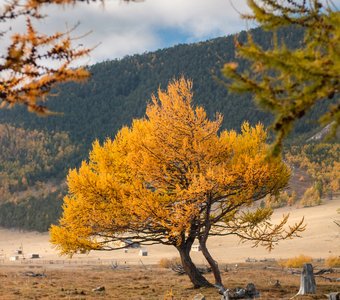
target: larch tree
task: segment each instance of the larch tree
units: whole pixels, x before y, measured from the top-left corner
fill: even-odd
[[[215,120],[209,120],[204,109],[200,107],[193,108],[191,82],[182,78],[169,84],[167,91],[158,90],[158,97],[153,96],[147,107],[145,119],[135,120],[130,128],[125,127],[116,136],[114,140],[109,139],[102,145],[94,143],[88,162],[83,162],[79,170],[71,170],[67,178],[69,191],[64,200],[63,213],[59,225],[50,227],[51,243],[63,254],[73,255],[79,251],[100,250],[113,250],[119,248],[117,242],[128,239],[146,245],[158,243],[174,246],[178,250],[184,269],[195,287],[210,286],[208,280],[200,273],[190,257],[190,251],[195,239],[201,244],[202,252],[213,271],[216,285],[223,288],[220,272],[217,264],[209,252],[207,246],[208,237],[212,235],[237,235],[243,240],[251,240],[257,245],[262,244],[271,249],[278,240],[295,237],[304,229],[302,222],[286,228],[287,216],[277,225],[270,224],[271,211],[267,209],[248,210],[254,201],[268,194],[276,193],[285,186],[289,177],[289,170],[278,156],[273,158],[267,156],[266,133],[262,125],[251,127],[246,122],[242,127],[241,133],[223,131],[219,133],[223,116],[217,114]]]
[[[231,79],[230,90],[238,92],[249,92],[253,94],[256,102],[261,106],[270,111],[276,116],[272,126],[276,134],[276,140],[273,145],[273,153],[279,154],[283,140],[291,130],[295,121],[301,118],[320,101],[332,99],[328,111],[320,117],[320,123],[325,124],[332,123],[332,131],[330,136],[334,135],[340,121],[340,111],[339,94],[340,82],[339,78],[340,70],[340,13],[333,1],[309,0],[286,0],[282,1],[264,0],[246,0],[252,13],[242,15],[243,19],[255,21],[265,29],[274,31],[274,43],[271,49],[263,49],[260,45],[256,44],[249,32],[247,43],[243,44],[236,40],[236,53],[238,57],[244,59],[250,63],[250,69],[243,72],[239,72],[237,63],[233,62],[225,64],[223,72],[227,78]],[[284,42],[277,39],[275,30],[284,26],[292,26],[304,28],[304,41],[298,49],[289,49]]]
[[[28,110],[38,114],[45,115],[51,113],[43,103],[47,95],[55,84],[70,81],[78,81],[86,79],[90,73],[83,67],[79,67],[75,68],[72,64],[80,58],[89,55],[91,49],[83,47],[75,46],[72,43],[73,37],[71,37],[72,29],[65,32],[57,32],[51,35],[37,32],[33,25],[33,20],[38,20],[47,17],[40,12],[44,5],[73,5],[79,2],[85,2],[81,0],[9,0],[0,9],[0,23],[7,25],[4,30],[0,32],[0,40],[10,36],[11,41],[4,53],[0,54],[0,108],[7,107],[12,107],[18,104],[25,105]],[[26,33],[11,33],[12,22],[22,17],[26,18]],[[123,0],[126,2],[133,2],[133,0]]]

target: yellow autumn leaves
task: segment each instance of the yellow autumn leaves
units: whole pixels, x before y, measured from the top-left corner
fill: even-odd
[[[252,127],[247,123],[243,124],[241,133],[224,131],[219,132],[223,116],[217,114],[215,120],[209,120],[204,109],[200,107],[193,108],[192,97],[192,82],[183,78],[170,82],[167,91],[158,90],[158,96],[152,96],[144,119],[134,120],[132,126],[123,128],[116,136],[114,140],[108,139],[101,145],[95,141],[88,162],[83,162],[79,170],[71,170],[68,176],[69,193],[65,198],[63,215],[58,226],[51,226],[51,242],[64,254],[72,254],[78,251],[94,249],[112,249],[114,242],[127,238],[146,243],[159,243],[177,245],[183,241],[195,223],[196,233],[189,233],[198,235],[206,219],[214,226],[223,220],[230,221],[230,216],[235,217],[238,210],[269,193],[274,193],[286,185],[289,175],[289,171],[279,157],[267,157],[266,133],[262,125]]]

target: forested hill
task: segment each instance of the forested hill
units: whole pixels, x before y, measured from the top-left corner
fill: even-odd
[[[52,93],[48,102],[48,108],[64,114],[40,118],[30,113],[23,107],[16,107],[11,110],[0,110],[0,150],[3,149],[0,156],[0,226],[33,229],[41,231],[47,230],[50,224],[57,221],[60,212],[61,201],[66,191],[64,183],[68,169],[79,165],[80,161],[87,158],[91,143],[96,139],[102,141],[107,137],[113,137],[123,125],[129,125],[133,119],[144,115],[146,105],[152,93],[156,93],[159,87],[166,89],[169,80],[183,76],[193,79],[194,87],[194,103],[203,105],[211,117],[218,111],[224,115],[223,127],[227,129],[238,129],[245,119],[253,124],[259,121],[268,124],[271,116],[257,108],[251,100],[251,95],[229,94],[225,86],[221,82],[221,69],[225,63],[235,60],[234,47],[234,35],[196,44],[178,46],[140,55],[129,56],[123,59],[99,63],[90,67],[91,77],[86,83],[70,83],[62,85]],[[279,32],[279,40],[284,38],[289,47],[297,47],[302,41],[302,32],[292,28],[287,28]],[[312,114],[296,126],[298,135],[311,131],[316,125],[317,116]],[[259,29],[252,31],[255,41],[268,48],[272,45],[272,35]],[[246,32],[242,32],[238,38],[241,42],[246,40]],[[246,64],[241,61],[240,66],[246,69]],[[325,108],[324,104],[315,111]]]
[[[84,145],[84,155],[95,138],[102,140],[106,137],[113,137],[119,128],[130,123],[132,119],[143,115],[151,94],[156,92],[159,87],[166,88],[168,81],[183,75],[194,80],[194,98],[197,104],[202,104],[212,117],[217,111],[224,115],[223,128],[239,128],[244,119],[253,123],[261,121],[267,124],[270,116],[262,111],[252,103],[250,95],[229,94],[225,86],[215,79],[222,77],[220,71],[224,63],[235,60],[234,49],[234,36],[229,36],[189,45],[179,45],[174,47],[140,55],[129,56],[123,59],[103,62],[90,67],[91,77],[86,83],[70,83],[60,86],[49,99],[48,106],[53,110],[65,114],[43,118],[27,113],[26,108],[16,108],[12,110],[0,110],[0,122],[32,129],[67,132],[74,143]],[[290,47],[297,47],[302,42],[302,32],[291,28],[280,31],[279,39],[284,38]],[[253,32],[255,40],[266,47],[270,47],[272,43],[271,34],[256,28]],[[311,124],[304,122],[297,128],[300,133],[311,129]],[[241,32],[239,39],[244,41],[246,37],[246,32]],[[246,65],[240,62],[241,67]]]

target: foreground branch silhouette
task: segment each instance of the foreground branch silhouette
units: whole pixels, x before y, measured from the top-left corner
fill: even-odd
[[[51,35],[47,35],[42,33],[38,33],[31,21],[49,17],[41,14],[42,7],[48,5],[74,5],[78,2],[86,2],[81,0],[13,0],[0,7],[0,22],[8,25],[8,29],[0,33],[0,39],[8,38],[9,35],[11,41],[4,54],[0,54],[0,108],[7,107],[12,107],[18,104],[25,105],[29,110],[38,114],[45,115],[51,113],[43,103],[51,88],[58,83],[69,81],[80,81],[85,79],[89,76],[89,72],[83,67],[75,67],[71,64],[86,56],[91,52],[90,48],[75,46],[72,43],[71,30],[62,33],[58,32]],[[17,19],[22,17],[26,18],[26,33],[11,33],[11,23]],[[124,2],[135,2],[130,0],[124,0]]]
[[[238,69],[237,63],[233,62],[226,64],[223,69],[224,75],[231,80],[230,89],[236,92],[248,92],[252,93],[256,102],[262,107],[272,112],[276,117],[272,125],[276,135],[276,140],[273,145],[273,154],[280,153],[282,142],[291,130],[295,121],[301,118],[319,102],[332,99],[331,103],[327,112],[320,116],[320,122],[325,125],[332,123],[332,131],[330,135],[334,135],[340,121],[340,105],[339,100],[340,82],[339,78],[340,70],[340,12],[332,1],[311,0],[313,1],[297,0],[280,1],[266,0],[260,1],[248,0],[248,5],[253,14],[244,14],[243,18],[255,21],[266,30],[274,30],[286,26],[294,26],[304,29],[304,40],[297,49],[289,49],[274,33],[274,44],[272,48],[266,49],[255,43],[250,33],[248,33],[248,41],[244,44],[236,41],[236,50],[237,56],[248,61],[250,65],[250,69],[242,73]]]

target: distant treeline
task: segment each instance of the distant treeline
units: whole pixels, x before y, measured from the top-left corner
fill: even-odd
[[[79,155],[78,147],[71,143],[67,133],[59,132],[47,132],[14,127],[7,124],[0,124],[0,226],[7,227],[15,227],[30,230],[46,231],[52,222],[56,222],[60,214],[62,199],[65,192],[65,177],[70,166],[74,164]]]
[[[31,196],[28,198],[17,203],[12,202],[0,203],[0,226],[10,228],[18,228],[28,230],[33,230],[42,232],[47,231],[51,224],[55,224],[59,218],[61,213],[61,208],[64,191],[58,190],[47,195],[36,197]]]
[[[225,80],[221,74],[221,69],[226,62],[235,61],[234,44],[235,35],[189,45],[179,45],[174,47],[140,55],[129,56],[121,60],[106,61],[89,67],[92,77],[85,83],[71,83],[60,85],[49,98],[48,107],[54,111],[63,113],[63,115],[53,115],[46,118],[40,118],[33,114],[28,113],[24,107],[16,107],[10,110],[0,110],[0,191],[0,226],[15,227],[44,231],[59,215],[61,202],[54,189],[48,190],[52,181],[60,194],[64,193],[59,183],[64,181],[68,169],[78,166],[82,160],[86,159],[92,143],[95,139],[102,141],[107,137],[114,137],[117,131],[124,125],[129,125],[133,118],[142,117],[151,94],[156,92],[158,88],[166,88],[169,80],[183,76],[193,80],[194,88],[194,100],[196,104],[204,106],[210,117],[220,111],[224,116],[222,129],[239,129],[245,119],[254,124],[260,121],[266,125],[271,121],[271,116],[254,105],[250,95],[229,94],[225,85]],[[318,107],[297,124],[293,137],[296,139],[317,129],[317,115],[328,106],[323,100]],[[288,26],[278,32],[279,40],[285,40],[288,47],[297,48],[303,41],[303,31]],[[252,32],[255,41],[267,48],[272,46],[272,34],[255,28]],[[246,41],[246,32],[241,32],[238,37],[241,42]],[[245,69],[248,63],[238,60],[239,65]],[[42,197],[35,195],[36,190],[44,192]]]
[[[62,117],[58,115],[45,118],[39,118],[32,114],[27,113],[25,108],[20,107],[10,110],[0,110],[0,121],[32,129],[68,132],[74,143],[83,145],[83,155],[87,154],[92,142],[96,139],[103,140],[107,137],[113,137],[117,131],[124,125],[129,125],[132,119],[144,116],[146,104],[150,99],[151,94],[156,92],[158,88],[165,88],[169,80],[183,76],[192,79],[194,84],[194,97],[195,103],[203,105],[211,117],[217,112],[224,114],[223,129],[238,129],[244,120],[248,120],[252,124],[260,121],[267,125],[272,117],[254,105],[251,99],[251,95],[241,95],[228,93],[225,85],[220,82],[225,80],[221,74],[221,69],[225,63],[236,60],[234,50],[234,35],[195,44],[179,45],[174,47],[140,55],[129,56],[121,60],[107,61],[93,65],[89,69],[92,75],[88,81],[82,84],[76,83],[63,84],[53,92],[54,96],[49,97],[48,105],[52,110],[63,113]],[[279,40],[284,39],[289,47],[296,48],[302,43],[303,31],[289,27],[279,31]],[[252,32],[255,41],[267,48],[272,46],[272,34],[255,28]],[[312,113],[308,118],[299,123],[296,129],[296,133],[305,133],[316,127],[316,116]],[[239,37],[240,42],[246,42],[246,32],[240,32]],[[246,70],[248,64],[243,61],[238,61],[239,65]]]

